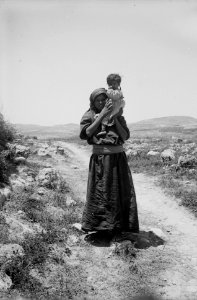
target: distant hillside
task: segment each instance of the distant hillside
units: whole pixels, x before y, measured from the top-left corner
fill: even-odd
[[[129,126],[130,129],[135,131],[136,130],[152,130],[168,128],[176,129],[180,128],[181,129],[197,128],[197,119],[192,117],[184,116],[168,116],[170,117],[165,117],[149,119],[133,123],[130,123]]]
[[[184,116],[168,116],[170,117],[165,117],[149,119],[140,121],[135,123],[129,123],[128,125],[131,132],[148,131],[154,133],[155,131],[162,132],[183,132],[187,133],[187,131],[197,131],[197,119],[192,117]],[[45,126],[29,124],[15,124],[15,128],[20,132],[25,135],[32,136],[36,136],[42,138],[78,138],[79,134],[79,125],[71,123],[70,124],[66,124],[50,126]]]
[[[25,135],[32,136],[36,136],[42,138],[54,138],[58,137],[65,138],[75,137],[79,135],[79,125],[70,123],[71,124],[66,124],[50,126],[45,126],[30,124],[16,124],[14,125],[16,129],[20,132]]]

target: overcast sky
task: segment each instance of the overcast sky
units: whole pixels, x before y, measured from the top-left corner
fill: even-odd
[[[89,95],[95,88],[106,87],[106,78],[109,73],[118,72],[122,77],[122,90],[124,94],[126,103],[124,114],[128,122],[133,122],[144,119],[173,115],[185,115],[197,118],[197,1],[187,0],[136,0],[53,0],[0,0],[0,107],[8,121],[15,123],[30,123],[46,125],[73,123],[79,123],[81,116],[89,108]]]

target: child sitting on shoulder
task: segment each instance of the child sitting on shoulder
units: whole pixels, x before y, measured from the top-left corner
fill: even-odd
[[[114,124],[113,117],[114,115],[118,113],[121,108],[124,108],[125,104],[125,103],[122,91],[120,86],[121,82],[121,76],[118,74],[109,74],[107,78],[108,89],[107,92],[108,98],[112,100],[113,109],[111,114],[110,115],[105,117],[102,121],[102,128],[101,132],[96,135],[98,136],[105,135],[106,133],[106,127],[107,125],[110,126]]]

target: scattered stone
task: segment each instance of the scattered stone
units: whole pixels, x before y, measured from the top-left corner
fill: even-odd
[[[154,151],[152,150],[148,152],[147,155],[148,156],[157,156],[161,154],[157,151]]]
[[[131,256],[135,257],[136,255],[136,248],[135,250],[134,246],[131,241],[127,240],[123,241],[121,243],[117,243],[115,249],[113,250],[114,254],[121,256],[128,256],[133,257]]]
[[[50,188],[57,187],[59,179],[59,175],[55,169],[50,167],[48,168],[44,168],[40,170],[38,176],[37,175],[36,179],[38,182],[39,186],[46,187]]]
[[[192,175],[196,173],[196,169],[190,169],[189,168],[188,173]]]
[[[67,244],[70,246],[72,246],[76,244],[79,240],[79,238],[77,236],[73,235],[69,235],[67,240]]]
[[[175,137],[177,136],[172,136],[172,140],[177,143],[182,143],[183,141],[183,139],[179,138]]]
[[[138,150],[128,149],[126,152],[126,156],[129,158],[133,156],[139,156],[139,154],[140,154]]]
[[[16,217],[23,218],[27,216],[24,216],[24,211],[22,216],[22,213],[21,215],[17,213],[15,219],[12,215],[12,217],[7,217],[6,219],[6,223],[8,226],[9,241],[13,242],[17,242],[23,240],[24,236],[28,233],[32,233],[33,231],[28,225],[24,224],[19,220],[16,219]]]
[[[71,227],[73,227],[80,231],[82,230],[82,225],[79,223],[75,223],[71,225],[73,226]]]
[[[52,165],[50,163],[46,162],[43,166],[45,168],[52,168]]]
[[[16,212],[18,213],[16,214],[19,218],[26,219],[26,215],[24,211],[20,210]]]
[[[66,216],[66,212],[61,208],[56,207],[51,205],[47,205],[45,209],[46,213],[55,220],[61,220]]]
[[[26,185],[26,181],[23,179],[19,177],[16,177],[16,179],[12,179],[12,175],[10,179],[10,184],[13,190],[20,188],[22,188]]]
[[[161,158],[163,162],[169,162],[175,159],[175,151],[171,149],[168,149],[164,150],[161,154]]]
[[[183,141],[183,139],[179,138],[177,138],[177,143],[182,143]]]
[[[33,146],[34,144],[34,140],[31,138],[29,138],[26,142],[29,146]]]
[[[178,160],[178,166],[186,168],[193,168],[197,166],[197,158],[195,156],[191,155],[186,155],[184,156],[180,156]]]
[[[49,145],[48,143],[41,143],[41,147],[46,149],[50,146]]]
[[[57,146],[56,152],[62,155],[64,154],[64,148],[60,147],[61,146]]]
[[[150,232],[151,231],[157,236],[163,239],[166,239],[166,236],[162,230],[158,228],[150,228]]]
[[[19,164],[25,164],[26,162],[26,158],[21,156],[22,157],[15,157],[14,159],[14,163]]]
[[[14,261],[16,258],[24,256],[24,252],[23,247],[17,244],[0,244],[0,266],[2,267],[5,263]]]
[[[17,157],[22,157],[20,156],[27,158],[29,156],[30,152],[30,148],[22,145],[17,145],[16,143],[15,153]]]
[[[1,271],[0,274],[0,291],[3,292],[4,292],[10,289],[12,285],[12,281],[10,277],[4,272]]]
[[[69,206],[73,205],[77,202],[76,201],[72,199],[70,195],[67,195],[66,198],[66,205]]]
[[[67,262],[68,256],[70,256],[72,252],[71,251],[68,247],[61,247],[56,244],[54,244],[50,246],[50,250],[49,257],[56,261],[63,261],[63,263]]]
[[[52,156],[48,153],[50,152],[45,149],[42,148],[38,150],[37,155],[44,157],[46,157],[50,158]]]
[[[11,193],[11,190],[8,188],[6,187],[0,190],[0,192],[1,194],[6,195],[4,196],[8,199]]]
[[[26,179],[27,182],[30,183],[34,182],[35,181],[33,177],[31,176],[27,176]]]
[[[46,192],[47,192],[45,188],[42,187],[38,188],[37,193],[37,194],[41,196],[46,194]]]

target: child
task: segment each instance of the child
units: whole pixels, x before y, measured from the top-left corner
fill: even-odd
[[[113,116],[119,112],[119,110],[125,106],[125,102],[123,99],[123,94],[121,90],[120,84],[121,82],[121,78],[119,74],[109,74],[107,78],[108,89],[107,92],[108,98],[112,100],[113,108],[113,110],[110,116],[106,116],[102,121],[102,128],[101,132],[96,135],[98,136],[105,135],[106,133],[106,129],[105,131],[107,125],[110,126],[114,124],[113,117]]]

